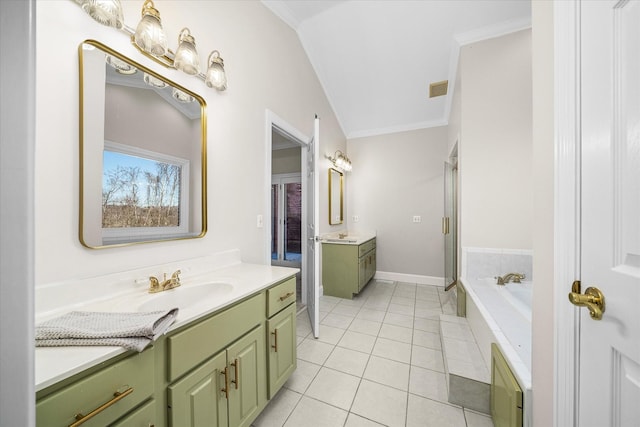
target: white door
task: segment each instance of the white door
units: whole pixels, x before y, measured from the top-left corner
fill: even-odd
[[[581,218],[581,273],[582,293],[588,287],[596,287],[604,294],[605,310],[601,320],[593,320],[586,307],[580,308],[580,348],[578,425],[582,427],[625,426],[640,426],[640,1],[582,1],[580,5],[581,39],[581,125],[582,137]]]
[[[319,120],[316,116],[314,123],[314,133],[307,147],[306,159],[307,165],[307,195],[305,199],[307,202],[306,208],[307,216],[306,232],[307,240],[306,262],[307,280],[307,296],[306,300],[308,313],[314,337],[319,338],[319,258],[318,243],[317,239],[318,233],[316,226],[319,222],[319,184],[318,175],[316,169],[316,162],[318,158],[319,148]]]

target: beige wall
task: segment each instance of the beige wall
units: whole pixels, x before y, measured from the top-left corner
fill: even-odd
[[[533,168],[533,209],[535,220],[533,227],[533,249],[535,254],[533,265],[535,284],[533,291],[532,326],[533,421],[535,427],[544,427],[553,425],[554,397],[554,294],[554,189],[554,26],[553,3],[548,1],[533,1],[532,6],[532,46],[533,66],[532,70],[533,84]]]
[[[460,67],[461,80],[459,161],[461,245],[467,247],[532,249],[532,142],[531,44],[531,30],[524,30],[504,36],[467,45],[461,48]]]
[[[293,173],[301,173],[301,148],[287,148],[289,149],[274,150],[272,157],[272,174]]]
[[[377,230],[377,271],[418,275],[441,278],[443,274],[443,238],[441,232],[441,219],[443,211],[443,164],[447,156],[447,126],[399,133],[353,139],[348,141],[348,155],[353,164],[353,171],[348,174],[347,201],[349,230]],[[422,223],[412,223],[413,215],[421,215]],[[359,223],[352,220],[353,215],[359,216]]]
[[[234,248],[240,248],[244,261],[262,263],[266,258],[265,230],[256,227],[256,216],[260,214],[267,218],[270,212],[264,210],[266,165],[272,153],[265,150],[265,110],[271,111],[305,134],[311,135],[315,113],[321,118],[321,153],[347,147],[345,138],[295,32],[257,1],[164,1],[157,3],[171,47],[175,50],[178,32],[187,25],[195,37],[202,64],[212,49],[220,50],[228,72],[229,89],[221,94],[207,87],[202,81],[159,65],[139,53],[123,33],[95,22],[72,1],[38,1],[36,5],[37,30],[36,75],[36,157],[35,198],[36,284],[87,277],[199,256]],[[208,162],[208,234],[202,239],[160,243],[91,251],[81,246],[78,236],[78,133],[79,119],[78,96],[78,44],[87,39],[97,40],[204,97],[207,104]],[[122,2],[126,24],[135,27],[140,15],[140,2]],[[321,180],[320,207],[322,213],[328,209],[327,183]],[[319,168],[327,169],[328,161],[320,159]]]

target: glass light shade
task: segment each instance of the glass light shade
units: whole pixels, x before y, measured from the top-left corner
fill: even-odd
[[[115,69],[118,73],[126,75],[131,75],[136,73],[137,69],[133,66],[115,57],[110,55],[106,55],[105,59],[106,63]]]
[[[208,87],[214,88],[220,91],[226,90],[227,86],[227,81],[226,74],[224,68],[224,62],[220,55],[218,51],[214,51],[209,55],[208,62],[208,67],[205,82]]]
[[[144,82],[150,86],[158,88],[163,88],[167,86],[167,83],[145,72],[143,76],[143,78]]]
[[[162,56],[166,54],[167,48],[167,39],[161,23],[159,12],[155,9],[152,0],[146,0],[142,9],[142,17],[136,29],[134,37],[134,41],[137,46],[144,51],[156,56]]]
[[[83,0],[79,2],[83,10],[99,23],[119,29],[123,28],[123,14],[120,0]]]
[[[183,28],[180,33],[179,38],[179,45],[174,58],[174,66],[177,70],[181,70],[187,74],[192,75],[198,74],[199,70],[199,57],[197,53],[194,38],[191,36],[188,28]]]
[[[173,98],[174,98],[180,102],[185,103],[189,103],[194,101],[193,97],[180,90],[176,88],[173,88],[172,94]]]

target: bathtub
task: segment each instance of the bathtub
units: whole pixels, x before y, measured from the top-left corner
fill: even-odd
[[[467,292],[466,314],[468,322],[479,347],[486,366],[491,373],[491,343],[496,342],[500,348],[511,369],[523,391],[525,404],[523,426],[531,426],[531,322],[532,282],[508,283],[503,286],[497,285],[495,278],[475,279],[462,278],[461,281]]]

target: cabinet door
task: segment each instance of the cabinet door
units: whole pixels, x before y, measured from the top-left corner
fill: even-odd
[[[364,257],[358,259],[358,292],[363,288],[366,282],[367,266],[367,258],[365,255]]]
[[[287,380],[296,368],[296,307],[294,303],[267,321],[268,323],[268,337],[269,379],[268,389],[270,400],[275,395],[280,388]]]
[[[263,324],[244,336],[227,349],[227,353],[230,382],[229,389],[229,426],[238,427],[249,427],[266,404],[266,390],[267,386],[266,378],[265,328]]]
[[[183,378],[168,387],[168,418],[172,427],[182,427],[186,426],[195,427],[226,427],[228,418],[227,403],[225,396],[225,382],[229,382],[229,389],[231,389],[230,378],[225,381],[225,374],[230,375],[226,363],[226,355],[224,351],[210,359],[201,366]]]

